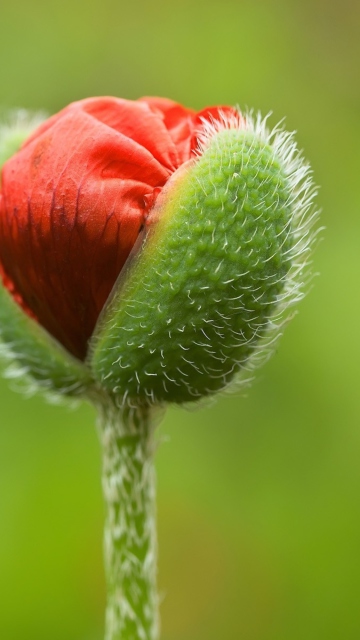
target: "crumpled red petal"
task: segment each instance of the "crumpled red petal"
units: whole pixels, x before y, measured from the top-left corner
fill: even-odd
[[[73,354],[82,359],[86,356],[87,344],[100,313],[145,221],[149,208],[173,172],[191,157],[196,144],[196,136],[202,125],[201,117],[216,117],[219,107],[197,113],[169,100],[158,98],[145,98],[135,101],[106,97],[88,99],[73,103],[41,125],[17,153],[3,167],[0,200],[0,272],[3,282],[26,312],[32,315]]]

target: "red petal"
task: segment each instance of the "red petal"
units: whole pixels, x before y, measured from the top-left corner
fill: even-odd
[[[147,97],[140,100],[147,103],[150,108],[156,113],[162,116],[164,124],[178,150],[179,158],[181,164],[189,159],[191,148],[191,138],[194,127],[193,123],[195,112],[184,107],[168,99]]]
[[[3,268],[14,288],[43,325],[73,353],[81,358],[85,357],[87,341],[113,285],[137,238],[146,214],[146,200],[155,188],[163,186],[171,174],[179,165],[177,150],[162,121],[146,104],[106,98],[87,100],[72,105],[46,123],[3,168],[3,202],[0,218],[0,249]]]
[[[73,103],[41,125],[18,153],[3,166],[0,200],[0,271],[4,284],[27,313],[33,316],[72,353],[80,358],[86,357],[87,344],[99,315],[157,196],[173,172],[189,159],[197,143],[197,136],[203,126],[202,119],[219,118],[219,107],[209,108],[197,113],[169,100],[158,98],[144,98],[136,102],[109,97],[89,99]]]

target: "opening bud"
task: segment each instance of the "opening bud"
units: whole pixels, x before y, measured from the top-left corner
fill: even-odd
[[[283,320],[284,309],[303,296],[304,273],[314,235],[311,231],[316,215],[312,203],[314,195],[310,171],[297,149],[292,136],[278,128],[269,132],[266,121],[227,107],[211,107],[197,113],[166,99],[148,98],[133,102],[114,98],[94,98],[74,103],[39,126],[2,168],[0,195],[0,273],[4,287],[2,293],[1,336],[29,374],[58,391],[74,388],[78,394],[100,388],[124,405],[191,402],[213,394],[249,375],[249,371],[274,339]]]

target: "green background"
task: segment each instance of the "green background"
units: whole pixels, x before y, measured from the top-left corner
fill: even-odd
[[[360,37],[360,3],[351,0],[189,1],[173,3],[160,0],[123,2],[112,0],[15,0],[11,3],[0,0],[0,104],[6,107],[46,108],[50,114],[77,98],[105,94],[133,98],[143,95],[165,95],[197,109],[210,104],[235,104],[273,112],[272,125],[285,116],[288,129],[297,129],[299,142],[313,166],[316,181],[321,187],[318,201],[326,231],[313,259],[319,277],[284,335],[272,360],[261,370],[247,395],[226,397],[196,412],[170,410],[159,432],[163,441],[157,454],[162,640],[353,640],[360,638],[360,524],[359,313]],[[24,399],[0,382],[0,637],[9,640],[101,640],[105,597],[102,564],[103,509],[100,485],[100,455],[91,408],[84,406],[72,412],[63,407],[48,406],[39,398]]]

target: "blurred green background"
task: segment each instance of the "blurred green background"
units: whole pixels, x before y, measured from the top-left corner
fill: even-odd
[[[288,129],[298,129],[298,141],[313,165],[325,231],[315,256],[315,269],[320,275],[279,344],[276,355],[260,372],[248,395],[223,398],[209,408],[197,412],[169,411],[159,433],[164,440],[157,453],[162,640],[358,640],[360,636],[360,442],[359,393],[360,345],[358,327],[360,306],[358,287],[359,269],[360,3],[355,0],[240,0],[167,2],[163,0],[122,2],[118,0],[15,0],[11,3],[0,0],[0,105],[57,111],[71,101],[92,95],[115,95],[128,98],[150,95],[167,96],[198,109],[208,104],[228,103],[273,112],[272,125],[285,116]],[[101,640],[103,631],[104,581],[102,566],[103,507],[100,485],[100,457],[92,410],[85,405],[74,412],[15,394],[3,380],[0,384],[0,637],[9,640]]]

